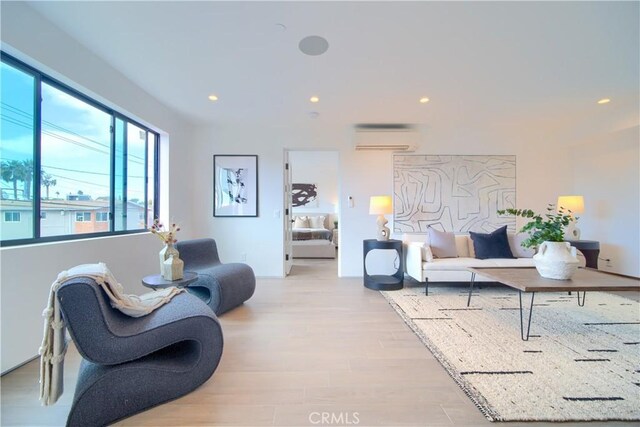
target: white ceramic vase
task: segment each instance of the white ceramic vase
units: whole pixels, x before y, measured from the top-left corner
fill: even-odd
[[[179,253],[172,243],[170,244],[166,244],[160,252],[159,251],[160,271],[161,274],[164,278],[164,273],[165,269],[164,264],[170,257],[175,257],[173,258],[179,259]]]
[[[533,256],[536,268],[540,275],[545,278],[561,280],[566,280],[570,279],[577,269],[579,265],[579,261],[577,255],[576,248],[571,246],[569,242],[553,242],[545,241],[540,246],[536,255]]]
[[[184,262],[176,255],[170,255],[168,259],[164,261],[163,266],[162,273],[162,277],[166,280],[173,281],[181,279],[184,277]]]

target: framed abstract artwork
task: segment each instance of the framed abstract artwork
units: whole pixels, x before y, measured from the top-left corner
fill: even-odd
[[[292,185],[292,207],[318,207],[318,193],[316,184],[294,183]]]
[[[394,232],[399,233],[423,233],[430,226],[442,231],[449,231],[466,233],[470,231],[487,233],[507,224],[509,232],[515,232],[516,224],[515,217],[501,216],[497,214],[497,210],[515,207],[516,197],[516,156],[510,155],[406,155],[394,155],[393,164],[394,188]]]
[[[214,155],[213,162],[214,176],[213,180],[214,196],[214,208],[213,213],[214,217],[258,217],[258,155]]]

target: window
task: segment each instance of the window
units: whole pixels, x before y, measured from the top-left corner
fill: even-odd
[[[5,212],[4,215],[4,221],[7,222],[21,222],[21,213],[19,212]]]
[[[1,96],[0,184],[2,195],[0,206],[6,220],[9,209],[20,208],[24,215],[22,227],[8,227],[0,229],[0,242],[1,246],[111,234],[118,234],[144,231],[158,214],[158,134],[129,118],[74,90],[2,52],[0,84]],[[88,223],[75,227],[72,221],[56,219],[47,222],[44,210],[75,214],[75,222]],[[101,224],[91,224],[91,211],[97,211],[95,220]]]
[[[91,213],[89,212],[76,212],[76,222],[91,222]]]
[[[3,62],[0,65],[0,97],[1,101],[0,112],[0,170],[2,194],[0,201],[0,210],[4,212],[4,222],[21,222],[20,212],[7,212],[8,209],[14,208],[33,210],[34,204],[32,199],[35,134],[34,133],[35,89],[36,79],[33,73],[13,67]],[[26,216],[26,220],[19,228],[7,227],[0,229],[0,239],[26,239],[33,238],[33,215]]]

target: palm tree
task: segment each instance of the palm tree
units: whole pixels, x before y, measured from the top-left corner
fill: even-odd
[[[14,195],[14,200],[18,200],[17,191],[17,182],[22,180],[21,172],[22,168],[22,162],[15,160],[8,161],[1,162],[1,169],[0,174],[3,180],[7,182],[12,182]]]
[[[49,188],[57,185],[57,180],[51,175],[43,170],[41,174],[41,183],[46,189],[46,199],[49,199]]]
[[[24,192],[23,192],[25,199],[30,200],[31,198],[31,187],[33,174],[34,170],[33,165],[33,160],[29,159],[30,160],[25,160],[21,162],[20,173],[21,178],[20,179],[23,183],[23,188]]]

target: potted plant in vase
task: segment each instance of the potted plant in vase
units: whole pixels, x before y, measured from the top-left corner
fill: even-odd
[[[533,258],[537,270],[542,277],[561,280],[569,280],[579,266],[576,248],[571,246],[569,242],[564,241],[565,229],[573,221],[577,221],[570,210],[566,211],[561,206],[556,213],[555,205],[549,204],[547,208],[547,214],[541,215],[529,209],[515,209],[511,208],[497,211],[499,215],[511,215],[531,219],[528,223],[521,228],[520,232],[528,233],[529,237],[522,242],[522,247],[537,248],[537,252]]]

